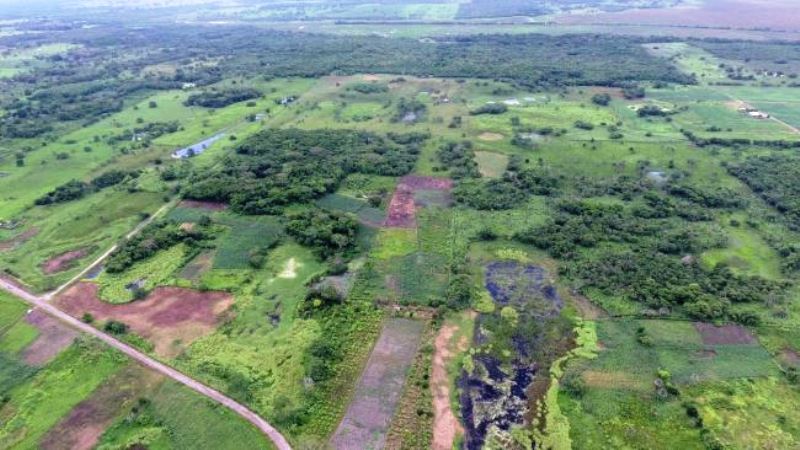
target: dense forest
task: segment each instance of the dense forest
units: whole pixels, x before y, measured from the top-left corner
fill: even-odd
[[[728,169],[730,173],[745,182],[752,190],[780,212],[785,215],[790,227],[800,231],[800,182],[800,159],[792,156],[778,155],[749,158],[741,164],[729,165]]]
[[[420,140],[425,139],[425,135],[412,135],[412,140],[404,135],[392,135],[386,138],[367,132],[343,130],[288,130],[265,130],[249,138],[237,147],[235,154],[226,156],[220,165],[194,174],[184,183],[183,194],[188,198],[229,202],[234,210],[247,214],[274,214],[290,203],[303,203],[334,191],[347,174],[356,173],[399,176],[408,173],[413,167],[418,155]]]

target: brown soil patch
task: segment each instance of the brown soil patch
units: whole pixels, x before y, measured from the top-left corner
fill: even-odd
[[[505,136],[499,133],[487,132],[482,132],[478,137],[480,140],[493,142],[502,140]]]
[[[788,366],[797,368],[800,367],[800,353],[790,348],[784,348],[779,355],[780,360],[786,365]]]
[[[388,429],[403,390],[408,369],[414,361],[424,328],[424,322],[406,319],[390,319],[387,320],[358,383],[354,397],[342,421],[330,441],[330,447],[339,450],[346,450],[376,448],[384,448]]]
[[[648,388],[648,384],[633,378],[628,374],[623,372],[606,372],[587,370],[580,375],[588,386],[596,388],[609,389],[644,390]]]
[[[79,333],[71,328],[64,326],[57,320],[46,314],[38,309],[35,309],[24,317],[26,322],[36,327],[39,331],[38,337],[23,351],[22,356],[26,364],[34,366],[43,366],[55,357],[64,349],[72,344],[74,340],[78,337]]]
[[[201,253],[187,264],[180,273],[180,277],[188,280],[195,281],[199,280],[204,273],[212,267],[214,253],[209,251]]]
[[[717,352],[715,350],[711,349],[703,349],[695,352],[694,355],[695,358],[704,359],[712,359],[716,357],[717,356]]]
[[[7,251],[12,250],[38,234],[39,230],[35,228],[31,228],[10,239],[4,241],[0,241],[0,251]]]
[[[95,283],[80,282],[69,289],[56,300],[57,305],[72,316],[80,318],[87,312],[93,315],[97,323],[113,319],[127,324],[133,332],[147,339],[155,345],[155,354],[164,357],[173,357],[178,355],[184,347],[199,338],[212,332],[223,314],[233,304],[233,296],[222,292],[201,292],[189,289],[173,287],[157,287],[145,300],[124,304],[111,304],[100,301],[97,295],[98,287]]]
[[[621,24],[644,25],[673,25],[685,27],[705,26],[716,27],[728,27],[748,29],[763,28],[794,31],[800,29],[800,16],[797,12],[797,3],[792,0],[707,0],[699,4],[665,8],[635,9],[620,12],[593,14],[575,14],[558,17],[556,22],[570,24]]]
[[[582,295],[573,292],[569,297],[581,317],[588,320],[595,320],[607,317],[607,312],[600,307],[591,302],[589,299]]]
[[[416,226],[416,221],[415,217],[416,209],[413,190],[401,184],[397,188],[390,202],[387,216],[383,226],[395,228],[412,228]]]
[[[441,191],[447,193],[453,188],[453,181],[447,178],[410,175],[401,178],[389,205],[387,216],[382,226],[393,228],[412,228],[416,226],[416,217],[415,219],[417,205],[416,194],[422,194],[428,191]]]
[[[732,345],[755,344],[755,339],[751,333],[745,328],[739,325],[726,325],[718,327],[712,324],[697,322],[694,324],[701,337],[704,345]]]
[[[86,256],[90,251],[87,249],[81,249],[77,250],[69,251],[56,256],[44,262],[41,267],[44,274],[51,274],[67,270],[73,266],[75,262]]]
[[[204,209],[214,211],[219,211],[227,209],[227,204],[219,202],[204,201],[192,200],[182,200],[178,206],[189,208]]]
[[[434,424],[432,448],[436,450],[451,450],[457,436],[463,434],[464,430],[451,409],[450,398],[450,383],[447,372],[447,366],[457,352],[466,350],[468,343],[463,338],[453,350],[451,341],[457,329],[456,325],[445,325],[440,330],[434,342],[434,353],[432,361],[431,386],[433,394]]]
[[[150,390],[163,379],[160,375],[137,364],[131,364],[107,380],[91,394],[88,398],[77,405],[54,427],[49,430],[40,443],[40,448],[44,450],[88,450],[94,447],[102,434],[122,412],[133,406],[146,390]]]
[[[370,74],[369,74],[362,76],[363,81],[371,82],[376,81],[380,81],[381,79],[379,76]]]

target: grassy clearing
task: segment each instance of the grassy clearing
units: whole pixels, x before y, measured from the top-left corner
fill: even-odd
[[[24,230],[37,230],[37,234],[13,250],[6,252],[0,252],[0,265],[6,267],[36,290],[45,290],[50,289],[69,279],[79,271],[83,262],[92,260],[109,248],[143,218],[142,214],[152,214],[163,204],[162,195],[145,192],[133,193],[111,190],[91,195],[83,200],[41,208],[34,208],[27,213]],[[42,272],[41,265],[51,257],[77,249],[88,249],[87,254],[67,270],[49,275]]]
[[[283,244],[269,253],[264,269],[253,271],[212,270],[203,275],[201,283],[211,289],[232,288],[236,294],[236,317],[225,328],[193,343],[186,353],[175,361],[177,365],[210,384],[221,388],[236,398],[247,403],[268,418],[275,417],[278,400],[300,405],[304,394],[303,381],[305,375],[303,356],[309,344],[319,335],[320,327],[316,321],[297,317],[297,305],[305,296],[307,280],[323,271],[323,267],[313,256],[310,251],[295,244]],[[288,260],[295,259],[295,278],[278,276],[285,270]]]
[[[122,273],[114,274],[104,272],[95,280],[100,286],[99,295],[102,300],[112,303],[126,303],[135,299],[134,290],[131,286],[136,285],[141,289],[148,291],[158,286],[168,284],[177,269],[181,267],[184,262],[186,248],[182,243],[167,250],[159,252],[155,255],[139,263]]]
[[[481,175],[487,178],[500,178],[505,171],[508,164],[509,157],[507,155],[485,151],[477,151],[475,154],[475,159],[478,164]]]
[[[221,213],[215,216],[215,221],[230,228],[220,239],[214,258],[213,267],[217,269],[244,269],[250,266],[254,254],[274,246],[283,237],[283,227],[278,217],[241,217],[230,214]]]
[[[381,229],[377,234],[375,248],[372,254],[373,257],[384,260],[396,257],[401,257],[414,252],[418,249],[417,234],[417,229],[401,229]]]

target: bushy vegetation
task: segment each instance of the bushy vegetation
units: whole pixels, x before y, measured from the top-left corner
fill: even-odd
[[[676,309],[693,318],[705,320],[731,319],[750,324],[759,319],[751,315],[739,315],[731,311],[731,305],[745,303],[764,304],[783,296],[787,285],[757,277],[736,276],[728,267],[720,265],[710,270],[702,267],[693,259],[680,259],[684,255],[698,254],[712,245],[721,245],[713,237],[688,229],[679,221],[673,220],[678,214],[676,205],[668,198],[649,192],[642,196],[646,204],[628,207],[617,205],[607,206],[578,201],[563,201],[553,219],[546,225],[518,234],[517,239],[546,250],[552,254],[570,262],[563,269],[565,274],[582,280],[586,289],[590,287],[611,296],[621,296],[640,305],[657,310],[661,308]],[[629,250],[615,250],[613,243],[625,245]]]
[[[348,174],[357,173],[384,175],[403,175],[411,170],[419,152],[417,141],[404,145],[398,144],[394,141],[368,132],[341,130],[321,130],[307,131],[296,129],[262,131],[249,138],[238,146],[235,153],[224,158],[219,166],[207,169],[192,176],[183,188],[184,196],[189,198],[228,202],[235,211],[247,214],[267,214],[280,212],[286,204],[308,202],[334,191]]]
[[[140,233],[121,244],[119,248],[110,255],[105,265],[105,270],[109,273],[120,273],[134,265],[137,261],[141,261],[154,255],[160,250],[170,248],[180,243],[184,243],[190,246],[199,243],[208,237],[205,231],[199,226],[190,229],[168,221],[159,221],[145,227]]]
[[[789,225],[796,230],[800,230],[800,185],[797,181],[800,177],[800,159],[784,155],[775,155],[771,156],[749,158],[741,164],[733,164],[728,166],[728,172],[745,182],[753,191],[785,216]]]
[[[209,108],[222,108],[229,105],[240,102],[257,98],[262,95],[258,90],[250,88],[240,88],[238,89],[228,89],[216,91],[206,91],[199,93],[190,95],[185,103],[189,106],[199,106]]]
[[[286,226],[286,232],[301,244],[312,248],[321,257],[325,258],[345,253],[353,248],[358,227],[357,221],[348,215],[336,212],[328,212],[320,210],[309,210],[301,213],[290,215]]]

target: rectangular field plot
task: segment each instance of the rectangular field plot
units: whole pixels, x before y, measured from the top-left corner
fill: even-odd
[[[609,320],[598,322],[598,337],[604,348],[597,359],[591,362],[582,376],[589,388],[617,389],[644,388],[649,392],[658,370],[662,369],[670,372],[674,381],[680,384],[691,384],[704,381],[777,375],[776,368],[769,354],[752,336],[745,328],[738,326],[715,327],[709,324],[693,324],[689,322],[649,320]],[[626,382],[616,383],[612,382],[616,375],[625,376]]]
[[[424,326],[422,322],[405,319],[392,319],[387,321],[371,355],[357,387],[354,398],[347,411],[345,417],[330,442],[331,446],[337,450],[366,449],[379,449],[384,447],[387,432],[406,379],[407,372],[416,354]]]
[[[240,217],[224,214],[214,219],[218,222],[231,228],[220,239],[219,246],[214,258],[213,269],[241,269],[249,267],[249,262],[253,251],[272,247],[279,240],[283,233],[283,228],[276,217]]]

